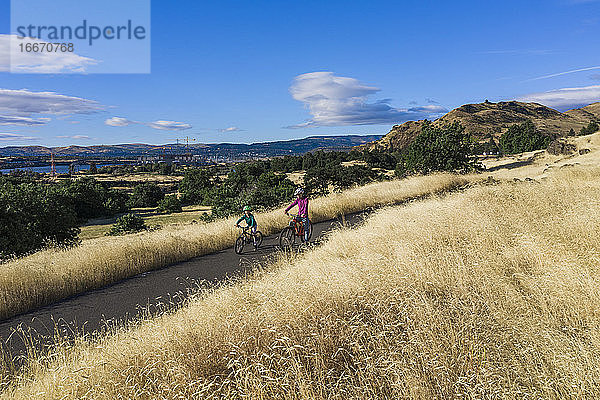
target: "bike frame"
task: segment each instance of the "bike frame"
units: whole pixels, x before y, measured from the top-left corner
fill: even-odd
[[[296,235],[297,236],[302,237],[304,234],[304,225],[303,218],[296,214],[290,214],[291,218],[292,217],[290,221],[289,226],[293,228]]]

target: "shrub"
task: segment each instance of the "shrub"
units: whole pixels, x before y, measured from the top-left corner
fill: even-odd
[[[591,121],[586,127],[582,127],[579,133],[580,136],[591,134],[595,133],[596,132],[600,129],[600,127],[598,124],[598,123]]]
[[[148,229],[143,219],[137,215],[129,213],[117,219],[116,223],[113,225],[107,235],[113,236],[139,232]]]
[[[500,137],[500,146],[503,153],[510,154],[532,151],[546,148],[550,142],[551,138],[538,132],[535,127],[532,121],[528,120],[521,124],[517,124],[510,126],[507,132]]]
[[[177,196],[178,195],[172,194],[174,195],[169,195],[164,197],[158,204],[158,211],[165,213],[175,213],[182,212],[182,206],[180,201]]]

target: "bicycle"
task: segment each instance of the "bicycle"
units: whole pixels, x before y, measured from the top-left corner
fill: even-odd
[[[235,244],[234,249],[237,254],[242,254],[246,244],[254,244],[255,251],[262,243],[263,239],[263,234],[258,230],[254,233],[250,232],[250,227],[246,226],[244,227],[238,227],[243,230],[239,237],[236,240]]]
[[[290,214],[291,218],[289,225],[282,230],[279,236],[279,242],[280,248],[284,249],[291,249],[295,242],[296,237],[300,237],[300,242],[305,242],[304,235],[304,228],[303,218],[298,215],[294,214]],[[306,242],[310,241],[313,231],[313,226],[309,219],[308,234],[308,239]]]

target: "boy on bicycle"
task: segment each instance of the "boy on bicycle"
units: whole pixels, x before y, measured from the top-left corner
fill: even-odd
[[[296,198],[292,204],[286,208],[285,213],[287,216],[289,211],[292,207],[298,205],[298,217],[302,220],[304,232],[304,241],[308,242],[310,234],[309,229],[310,229],[308,213],[308,208],[309,200],[305,193],[304,188],[298,187],[294,194]]]
[[[243,209],[244,214],[238,219],[235,225],[239,228],[240,227],[240,223],[243,219],[246,223],[247,227],[249,227],[253,238],[253,243],[256,250],[257,243],[256,241],[257,223],[255,218],[251,212],[252,210],[250,206],[244,206]]]

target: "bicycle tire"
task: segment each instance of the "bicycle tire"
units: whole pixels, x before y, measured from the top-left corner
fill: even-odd
[[[245,244],[245,240],[243,236],[239,236],[241,237],[238,237],[235,243],[234,249],[235,253],[240,254],[242,255]]]
[[[313,225],[311,221],[309,221],[309,233],[307,242],[311,240],[313,233]]]
[[[282,250],[291,249],[294,244],[295,240],[296,234],[293,228],[289,227],[285,227],[281,232],[279,236],[279,245]]]
[[[262,232],[261,232],[257,230],[255,234],[256,238],[256,247],[260,247],[263,241],[263,236]]]

